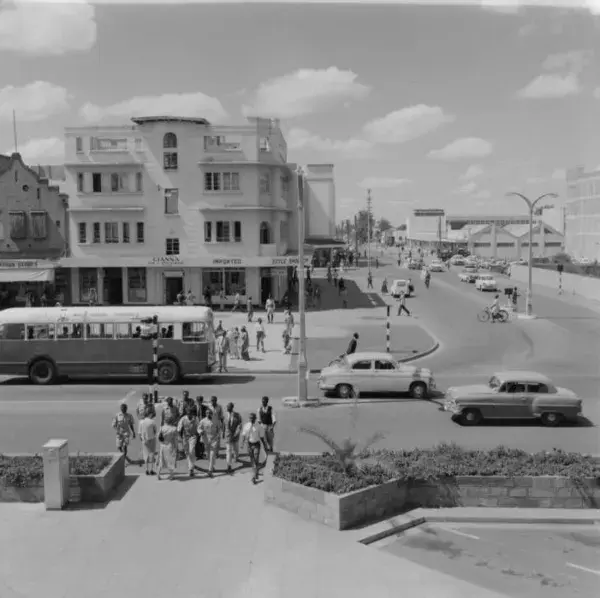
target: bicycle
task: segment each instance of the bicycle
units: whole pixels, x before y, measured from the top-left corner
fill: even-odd
[[[477,318],[480,322],[488,322],[493,319],[498,321],[502,323],[506,323],[509,319],[509,315],[507,311],[501,308],[494,317],[489,307],[485,307],[482,311],[478,313]]]

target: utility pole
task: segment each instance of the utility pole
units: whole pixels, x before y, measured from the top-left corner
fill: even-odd
[[[356,264],[358,268],[359,247],[358,234],[358,221],[356,213],[354,216],[354,226],[355,242]]]
[[[371,189],[368,189],[367,202],[367,237],[368,249],[367,247],[368,255],[368,272],[371,276],[371,210],[372,206]]]
[[[298,283],[299,325],[299,350],[297,370],[297,378],[298,402],[307,401],[307,379],[308,367],[306,355],[306,333],[305,310],[305,278],[304,255],[305,231],[304,192],[304,172],[300,169],[298,173],[299,180],[298,191],[297,213],[298,225]]]
[[[13,127],[14,147],[14,152],[18,154],[18,144],[17,129],[16,116],[16,112],[13,108]]]

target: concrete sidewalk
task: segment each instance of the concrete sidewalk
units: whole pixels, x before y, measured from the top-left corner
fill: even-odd
[[[394,598],[400,595],[445,598],[503,598],[498,594],[411,562],[361,545],[349,536],[264,504],[262,486],[252,486],[246,470],[235,475],[187,481],[159,482],[155,478],[139,477],[124,498],[109,503],[105,508],[51,512],[38,505],[0,504],[0,528],[3,534],[0,549],[0,597],[5,598],[88,598],[138,596],[149,598],[328,598],[332,596]]]

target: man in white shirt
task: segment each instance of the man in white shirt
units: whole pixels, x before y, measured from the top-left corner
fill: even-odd
[[[149,404],[144,411],[144,418],[139,421],[138,434],[142,443],[143,458],[146,466],[146,475],[155,475],[154,466],[155,455],[157,451],[156,449],[157,429],[156,423],[152,417],[153,412],[152,408]]]
[[[271,324],[272,324],[274,320],[275,302],[272,296],[270,294],[266,301],[265,308],[266,306],[267,318],[267,322]]]
[[[249,420],[245,425],[242,432],[242,446],[248,446],[248,453],[251,463],[253,471],[252,483],[254,484],[258,481],[261,443],[267,453],[264,437],[265,434],[263,426],[257,423],[256,413],[250,413]]]

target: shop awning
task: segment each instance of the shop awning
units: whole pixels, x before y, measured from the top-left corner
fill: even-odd
[[[43,269],[13,268],[15,269],[0,269],[0,283],[13,283],[17,282],[21,283],[46,282],[54,282],[55,271],[53,268]]]

